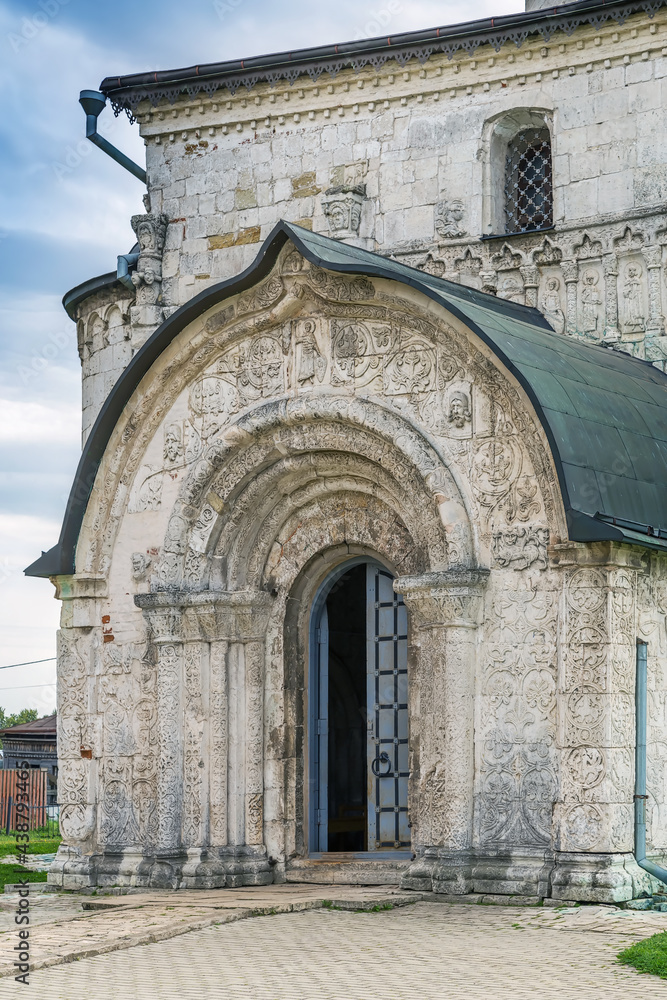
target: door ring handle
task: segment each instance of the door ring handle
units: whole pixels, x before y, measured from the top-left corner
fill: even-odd
[[[391,761],[389,755],[386,751],[384,751],[372,761],[371,766],[373,774],[377,777],[381,777],[388,776],[392,769]],[[385,771],[381,773],[380,768],[383,764],[387,764],[389,768]]]

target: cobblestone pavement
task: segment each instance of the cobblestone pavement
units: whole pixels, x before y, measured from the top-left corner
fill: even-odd
[[[416,894],[401,892],[393,887],[337,886],[333,892],[331,886],[280,885],[253,888],[167,892],[155,891],[116,895],[99,895],[58,894],[30,891],[30,951],[32,968],[36,969],[167,939],[217,923],[242,920],[264,913],[283,913],[321,906],[324,899],[334,896],[336,905],[353,907],[368,906],[390,901],[394,904],[413,899]],[[0,895],[0,978],[15,975],[13,949],[17,939],[14,919],[19,898],[16,894]]]
[[[543,1000],[652,1000],[667,997],[667,983],[615,964],[616,953],[631,942],[666,926],[663,915],[644,915],[602,907],[584,907],[569,911],[422,902],[390,911],[361,913],[321,909],[270,916],[213,926],[163,942],[133,948],[31,973],[31,982],[37,993],[53,1000],[131,1000],[184,998],[238,1000],[439,1000],[498,1000],[532,998]],[[21,986],[7,979],[0,982],[0,998],[14,997]]]

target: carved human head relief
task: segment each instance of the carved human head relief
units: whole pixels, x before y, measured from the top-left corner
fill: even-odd
[[[463,392],[454,392],[451,397],[449,406],[448,421],[456,427],[461,429],[471,420],[472,416],[470,404],[470,400],[467,394]]]

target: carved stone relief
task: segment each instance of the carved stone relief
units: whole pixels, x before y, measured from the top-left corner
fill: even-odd
[[[465,205],[462,201],[455,199],[442,201],[436,205],[435,214],[435,231],[437,236],[442,239],[454,239],[462,237],[467,234],[464,221],[466,213]]]
[[[363,203],[366,197],[366,188],[364,184],[354,186],[344,185],[328,188],[322,200],[323,211],[328,222],[330,234],[335,238],[342,239],[359,235]]]
[[[663,249],[667,242],[667,219],[662,215],[652,220],[650,233],[622,224],[610,222],[591,226],[585,231],[564,229],[552,237],[515,236],[498,250],[498,242],[463,241],[464,233],[453,246],[427,242],[390,250],[390,255],[430,273],[477,288],[506,299],[539,308],[557,332],[600,343],[619,344],[619,348],[651,361],[663,369],[667,363],[667,339],[664,326],[663,287],[667,266],[663,259]]]

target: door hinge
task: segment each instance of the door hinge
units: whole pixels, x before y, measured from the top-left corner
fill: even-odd
[[[326,812],[322,809],[317,809],[317,825],[321,825],[325,824],[326,820]]]

